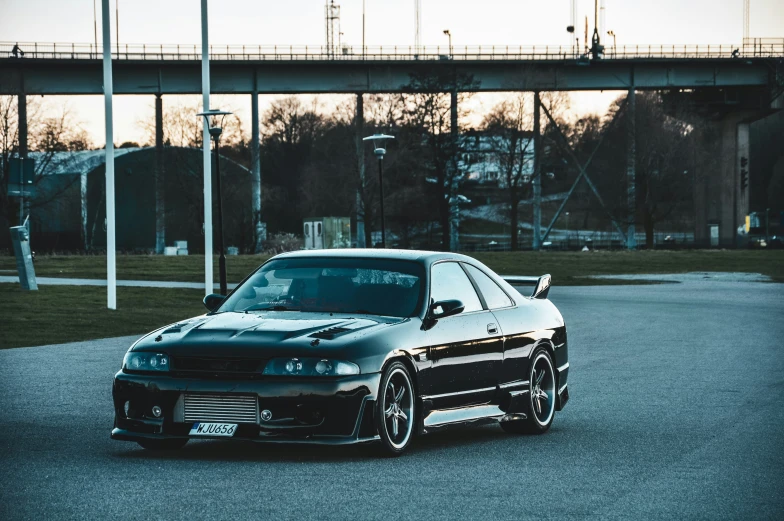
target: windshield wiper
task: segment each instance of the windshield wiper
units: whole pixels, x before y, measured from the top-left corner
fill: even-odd
[[[257,304],[245,309],[244,312],[247,313],[250,311],[300,311],[300,308],[295,308],[289,307],[282,305],[277,305]]]

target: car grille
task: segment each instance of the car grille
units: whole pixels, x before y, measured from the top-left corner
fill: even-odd
[[[256,395],[222,394],[182,394],[181,399],[184,422],[208,421],[213,422],[258,423],[259,414],[258,409],[258,401]]]

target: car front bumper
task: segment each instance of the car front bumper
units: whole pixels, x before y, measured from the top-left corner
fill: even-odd
[[[186,422],[182,407],[183,395],[253,396],[257,404],[257,412],[268,411],[270,417],[264,421],[259,414],[254,423],[206,418],[199,421],[209,422],[237,423],[238,427],[232,438],[258,442],[287,443],[348,444],[378,440],[373,423],[373,410],[381,376],[377,373],[335,378],[292,378],[274,377],[249,380],[179,378],[166,375],[132,374],[120,372],[115,377],[113,388],[115,423],[110,437],[117,440],[134,441],[154,439],[210,439],[210,436],[189,436],[190,431],[195,422],[192,418]],[[161,409],[161,417],[155,417],[151,409],[156,406]],[[129,413],[125,412],[125,403],[129,402]]]

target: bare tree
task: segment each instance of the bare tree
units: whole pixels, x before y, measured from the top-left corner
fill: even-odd
[[[47,177],[63,167],[72,158],[61,152],[85,150],[92,148],[92,144],[86,132],[65,105],[57,108],[46,106],[34,97],[27,100],[28,149],[34,154],[36,159],[32,191],[36,194],[28,203],[31,210],[49,204],[70,188],[78,179],[75,177],[54,187],[42,188]],[[16,221],[15,216],[19,211],[20,199],[8,199],[8,185],[10,180],[11,160],[19,156],[20,150],[19,143],[18,96],[0,96],[0,209],[0,215],[9,223]]]
[[[446,249],[450,248],[452,219],[457,192],[457,186],[462,173],[458,168],[459,140],[455,138],[459,129],[452,129],[452,96],[457,95],[458,118],[467,116],[466,104],[477,84],[473,77],[451,73],[445,74],[425,73],[412,75],[405,97],[404,122],[411,130],[408,137],[415,142],[408,144],[421,147],[427,152],[424,165],[435,182],[442,236],[441,247]]]
[[[511,250],[516,251],[518,246],[519,203],[527,194],[530,189],[531,155],[533,151],[531,130],[533,123],[532,113],[527,108],[531,102],[528,95],[521,93],[512,98],[498,103],[484,118],[482,125],[491,144],[492,161],[496,163],[501,174],[503,187],[507,197],[511,231]]]

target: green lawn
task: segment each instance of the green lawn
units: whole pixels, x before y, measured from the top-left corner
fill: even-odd
[[[672,251],[656,250],[629,252],[622,251],[574,252],[501,252],[471,254],[500,274],[525,275],[551,274],[555,284],[570,285],[601,284],[601,281],[586,279],[584,275],[611,274],[667,273],[681,273],[693,271],[732,271],[762,273],[784,283],[784,251],[734,250],[692,250]],[[117,255],[117,275],[119,279],[180,281],[203,282],[204,257],[200,255],[179,256],[131,255]],[[49,256],[39,255],[35,262],[36,276],[105,279],[106,256]],[[227,272],[229,282],[237,282],[268,258],[264,256],[252,255],[227,256]],[[16,274],[16,269],[13,257],[0,257],[0,274]],[[217,270],[218,262],[214,259],[215,282],[218,280]]]
[[[203,290],[175,289],[118,288],[117,310],[111,311],[106,308],[106,288],[93,286],[40,286],[38,291],[22,291],[18,285],[0,283],[0,314],[3,318],[0,330],[0,348],[21,347],[141,334],[175,321],[207,312],[201,302]]]
[[[38,292],[24,292],[15,284],[0,283],[0,348],[30,346],[129,335],[138,335],[174,321],[203,313],[202,290],[118,287],[118,310],[106,310],[106,288],[91,287],[41,285]],[[726,271],[762,273],[784,283],[784,251],[724,251],[694,250],[688,251],[478,253],[474,256],[502,275],[536,275],[551,273],[555,285],[625,284],[629,282],[595,280],[584,276],[604,274],[681,273],[693,271]],[[202,281],[204,257],[196,255],[179,257],[120,255],[117,262],[118,279]],[[37,276],[92,278],[105,278],[105,256],[39,256],[36,261]],[[229,282],[237,282],[264,261],[264,256],[231,256],[227,260]],[[1,257],[0,274],[15,274],[15,263],[12,257]]]

